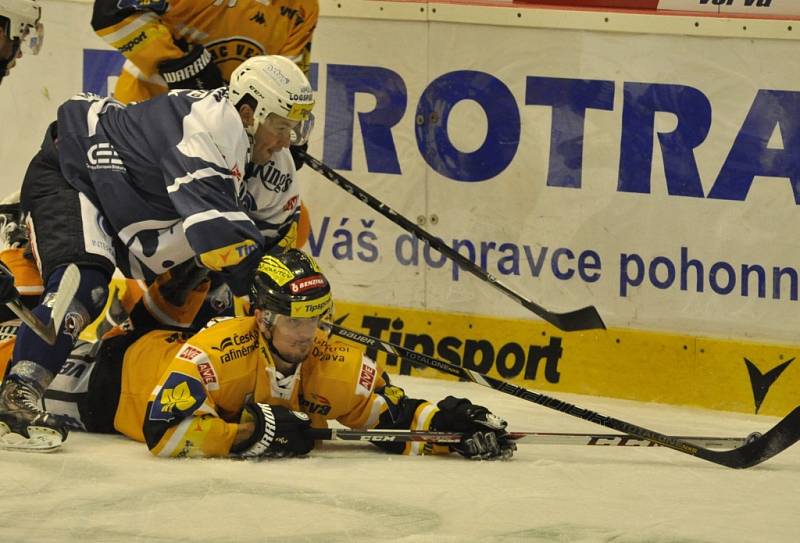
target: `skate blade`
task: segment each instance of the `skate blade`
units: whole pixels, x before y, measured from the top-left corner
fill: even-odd
[[[61,433],[50,428],[37,426],[28,427],[28,432],[31,437],[26,438],[25,436],[11,432],[9,427],[4,423],[0,422],[0,450],[27,452],[40,452],[44,453],[58,450],[61,446],[63,442]]]

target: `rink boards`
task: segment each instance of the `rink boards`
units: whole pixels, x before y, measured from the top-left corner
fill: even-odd
[[[798,404],[797,391],[800,387],[800,364],[795,360],[800,348],[701,338],[688,335],[666,334],[613,328],[605,331],[563,333],[541,321],[491,318],[460,314],[336,302],[336,318],[346,317],[341,325],[534,390],[565,392],[778,416],[784,416]],[[451,379],[433,370],[413,368],[410,363],[389,356],[385,359],[389,372],[436,378]]]

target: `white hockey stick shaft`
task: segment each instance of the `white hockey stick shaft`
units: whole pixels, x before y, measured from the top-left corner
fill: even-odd
[[[399,430],[381,430],[311,429],[311,434],[314,439],[323,440],[376,442],[400,442],[421,441],[442,444],[458,444],[464,435],[456,432],[434,432]],[[518,443],[540,445],[622,446],[631,447],[653,447],[658,445],[651,441],[628,435],[616,434],[568,433],[535,432],[509,432],[508,437]],[[676,438],[707,448],[731,448],[740,446],[753,438],[728,437],[689,436],[680,437]]]

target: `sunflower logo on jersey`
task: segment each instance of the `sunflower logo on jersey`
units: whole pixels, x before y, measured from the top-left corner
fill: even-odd
[[[195,378],[185,374],[172,372],[157,394],[149,409],[149,419],[155,421],[163,421],[170,422],[178,418],[182,418],[190,415],[202,405],[206,397],[206,393],[202,384]]]

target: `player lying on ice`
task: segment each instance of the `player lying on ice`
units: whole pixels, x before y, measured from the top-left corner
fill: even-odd
[[[418,442],[376,444],[391,453],[420,454],[457,452],[470,459],[510,458],[517,446],[505,437],[506,422],[470,400],[448,397],[434,405],[424,400],[407,397],[402,389],[391,384],[381,365],[367,357],[361,349],[328,337],[319,325],[333,311],[330,286],[312,258],[298,250],[262,257],[251,285],[252,316],[222,320],[188,338],[181,331],[146,330],[136,321],[134,331],[96,344],[79,344],[68,361],[67,370],[58,375],[44,396],[48,411],[71,419],[71,426],[95,432],[119,432],[146,445],[154,455],[169,457],[276,457],[306,455],[316,444],[304,432],[311,427],[327,427],[327,420],[335,420],[347,427],[452,431],[466,434],[460,443],[452,448]]]

